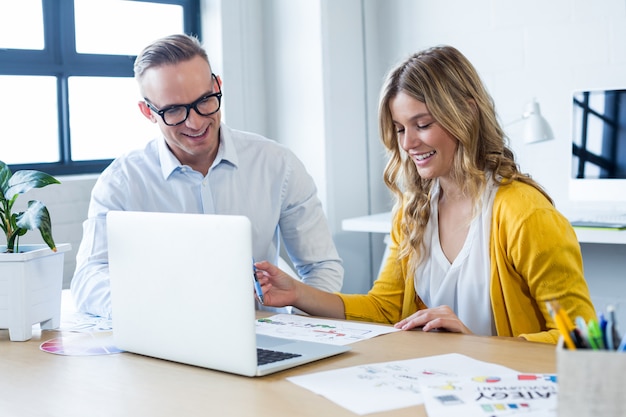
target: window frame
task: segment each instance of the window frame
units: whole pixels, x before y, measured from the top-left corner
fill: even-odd
[[[0,75],[55,76],[57,81],[58,133],[59,161],[47,163],[13,164],[9,165],[13,172],[24,169],[34,169],[44,171],[55,176],[94,173],[100,173],[111,163],[112,159],[73,161],[71,157],[71,140],[68,89],[68,78],[72,76],[125,77],[133,77],[133,64],[136,56],[121,55],[88,54],[76,53],[74,9],[74,0],[42,0],[44,36],[44,50],[0,49]],[[126,0],[153,3],[181,5],[183,9],[183,27],[185,33],[193,34],[201,40],[201,23],[200,0]]]
[[[620,116],[620,110],[626,103],[626,89],[621,89],[602,91],[603,109],[599,110],[590,103],[590,97],[599,91],[583,91],[580,99],[573,97],[573,106],[580,111],[580,119],[574,129],[574,142],[572,146],[572,153],[577,159],[575,165],[575,179],[582,179],[589,178],[595,179],[594,175],[590,175],[585,171],[592,166],[599,170],[598,179],[616,179],[623,178],[622,172],[625,162],[624,151],[620,151],[626,141],[623,126],[623,120]],[[600,152],[595,152],[588,149],[589,127],[591,120],[597,121],[602,126],[600,135],[592,135],[596,142],[600,142]],[[580,141],[580,145],[576,143],[576,139]]]

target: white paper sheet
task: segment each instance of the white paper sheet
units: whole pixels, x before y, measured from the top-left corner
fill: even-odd
[[[362,365],[334,370],[286,378],[290,381],[323,396],[354,413],[362,415],[422,404],[424,400],[421,391],[421,383],[440,377],[457,377],[461,375],[493,375],[510,373],[515,371],[502,366],[481,361],[459,354],[446,354],[415,359]]]

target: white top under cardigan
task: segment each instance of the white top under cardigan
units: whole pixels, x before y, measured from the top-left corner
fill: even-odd
[[[483,194],[477,215],[472,219],[467,237],[461,250],[451,264],[442,250],[439,238],[438,205],[440,190],[439,181],[436,179],[431,199],[431,215],[425,231],[424,241],[426,245],[425,261],[417,267],[415,278],[416,293],[429,308],[444,305],[449,306],[466,326],[474,333],[480,335],[496,335],[489,292],[490,268],[489,242],[493,202],[497,187],[490,179]]]

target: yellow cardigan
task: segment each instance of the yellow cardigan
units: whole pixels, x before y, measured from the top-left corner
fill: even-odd
[[[532,341],[554,343],[558,341],[559,333],[545,305],[546,301],[557,300],[572,320],[578,315],[588,321],[596,315],[583,274],[581,250],[574,231],[567,219],[562,216],[538,190],[526,184],[517,181],[498,187],[493,206],[490,245],[491,277],[490,294],[495,326],[498,336],[520,336]],[[398,243],[400,239],[401,212],[393,220],[389,252],[383,270],[368,294],[338,294],[343,300],[347,319],[387,323],[394,323],[427,306],[416,296],[413,277],[407,276],[407,260],[398,261]]]

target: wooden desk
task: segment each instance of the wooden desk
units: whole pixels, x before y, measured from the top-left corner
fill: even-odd
[[[556,373],[555,346],[501,338],[493,338],[444,333],[426,333],[419,331],[397,332],[353,344],[352,351],[338,356],[261,378],[249,378],[127,353],[98,356],[60,356],[39,351],[41,342],[60,336],[59,332],[51,331],[34,332],[33,339],[27,342],[10,342],[7,330],[0,330],[0,408],[2,416],[57,416],[62,417],[107,416],[143,416],[160,417],[209,415],[214,416],[354,416],[355,414],[318,395],[285,380],[285,377],[363,364],[399,360],[457,352],[477,359],[507,366],[522,372]],[[400,416],[427,416],[422,405],[371,415]]]

